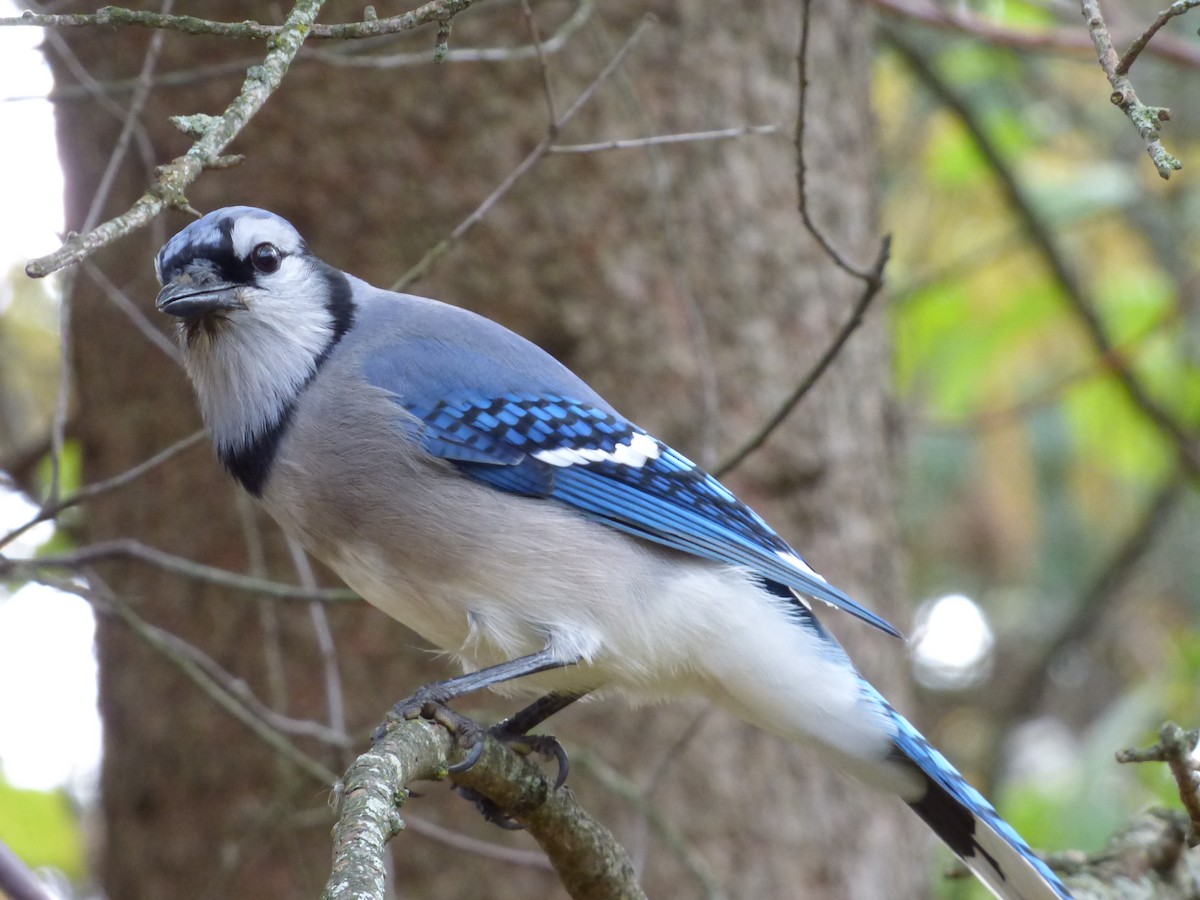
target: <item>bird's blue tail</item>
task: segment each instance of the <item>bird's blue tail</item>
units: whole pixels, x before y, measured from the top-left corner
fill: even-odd
[[[916,767],[926,790],[920,799],[907,801],[911,807],[989,889],[1001,900],[1067,900],[1072,896],[1059,879],[980,793],[906,720],[879,698],[891,712],[897,727],[894,743],[895,761]]]

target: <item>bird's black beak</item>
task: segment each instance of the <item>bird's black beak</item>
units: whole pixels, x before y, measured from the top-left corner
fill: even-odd
[[[161,312],[184,319],[191,319],[217,312],[247,309],[246,305],[239,297],[239,285],[223,281],[198,281],[185,273],[163,287],[156,300],[156,308]]]

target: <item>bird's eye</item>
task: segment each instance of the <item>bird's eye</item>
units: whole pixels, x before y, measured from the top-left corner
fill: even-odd
[[[283,254],[274,244],[264,242],[258,245],[251,251],[250,260],[255,270],[261,273],[268,274],[276,272],[280,267]]]

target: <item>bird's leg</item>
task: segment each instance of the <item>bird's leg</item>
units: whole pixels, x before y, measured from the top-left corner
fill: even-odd
[[[562,660],[547,649],[473,672],[423,686],[412,695],[396,704],[374,735],[374,740],[379,740],[392,722],[410,720],[421,716],[438,722],[457,735],[474,727],[473,723],[448,709],[446,705],[449,701],[470,693],[517,678],[553,669],[576,664],[577,660]],[[542,719],[538,719],[526,727],[531,727]]]
[[[566,780],[569,770],[569,760],[566,751],[552,735],[529,735],[528,731],[585,695],[586,691],[572,693],[551,693],[540,698],[511,716],[488,729],[488,733],[522,756],[535,752],[547,760],[557,760],[558,770],[554,790],[560,788]],[[517,830],[524,828],[488,798],[475,791],[459,786],[454,789],[466,799],[473,802],[485,820],[507,830]],[[484,745],[479,741],[480,753],[474,753],[464,762],[451,767],[451,771],[464,771],[476,763]]]
[[[551,693],[540,698],[513,715],[488,729],[488,733],[504,743],[522,756],[535,751],[547,760],[552,758],[557,761],[559,770],[555,783],[555,789],[562,786],[569,772],[569,760],[565,750],[552,735],[529,735],[529,731],[576,701],[587,692],[573,693]]]

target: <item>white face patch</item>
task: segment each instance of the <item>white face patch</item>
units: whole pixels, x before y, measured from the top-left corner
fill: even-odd
[[[293,226],[278,217],[267,217],[252,215],[243,215],[235,221],[231,234],[234,254],[240,259],[245,259],[256,246],[263,243],[273,244],[286,254],[298,253],[303,248],[303,240]]]
[[[538,460],[557,467],[566,467],[576,464],[609,461],[634,468],[641,468],[648,460],[657,459],[660,455],[660,449],[656,440],[645,434],[635,433],[626,444],[618,444],[610,451],[594,448],[584,448],[580,449],[565,447],[535,452],[533,456]]]

